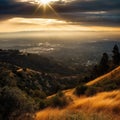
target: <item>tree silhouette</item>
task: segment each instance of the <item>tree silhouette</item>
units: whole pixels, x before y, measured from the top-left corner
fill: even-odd
[[[103,55],[100,62],[99,66],[99,70],[100,74],[104,73],[108,70],[109,66],[108,64],[109,60],[109,57],[107,53],[103,53]]]
[[[115,65],[119,65],[120,61],[120,56],[119,49],[117,45],[115,45],[112,52],[113,52],[113,57],[112,55],[113,61],[113,62]]]

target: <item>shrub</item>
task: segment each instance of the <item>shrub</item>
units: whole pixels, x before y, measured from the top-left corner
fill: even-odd
[[[45,92],[38,90],[33,90],[33,97],[37,97],[43,99],[47,98],[46,97],[46,96]]]
[[[51,98],[49,102],[51,103],[49,103],[50,105],[52,107],[57,107],[61,108],[65,107],[68,103],[68,101],[65,95],[61,92],[58,93],[54,96]]]
[[[92,86],[90,86],[90,88],[89,86],[85,92],[86,95],[88,96],[92,96],[96,94],[97,92],[97,88]]]
[[[26,95],[24,92],[17,88],[6,87],[2,89],[0,97],[0,109],[2,116],[3,119],[8,119],[13,117],[14,118],[19,116],[24,113],[30,113],[34,112],[35,108],[36,108],[34,100]]]
[[[86,94],[85,93],[86,89],[87,91],[87,86],[83,85],[79,85],[81,86],[77,86],[74,92],[75,94],[79,96],[80,95]]]
[[[114,90],[118,88],[118,85],[114,82],[115,83],[111,83],[105,86],[104,89],[105,91],[109,91]]]
[[[48,106],[47,105],[47,104],[45,100],[40,100],[39,103],[39,109],[43,109]]]

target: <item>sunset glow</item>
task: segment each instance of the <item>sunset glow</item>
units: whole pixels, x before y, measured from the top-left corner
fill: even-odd
[[[93,1],[89,0],[84,1],[82,0],[81,1],[77,0],[14,0],[10,1],[4,0],[2,0],[2,6],[1,8],[5,8],[0,10],[1,17],[0,15],[0,20],[1,26],[0,24],[0,29],[2,29],[0,32],[7,32],[24,31],[31,30],[29,31],[50,30],[57,30],[62,31],[60,30],[69,31],[120,31],[119,22],[118,22],[120,17],[119,16],[119,10],[114,6],[118,4],[111,4],[111,7],[106,1],[106,8],[102,2],[101,1],[102,12],[99,8],[97,3],[96,0]],[[116,9],[112,12],[111,8],[115,8]],[[92,11],[93,7],[94,5],[94,11],[93,9]],[[8,10],[9,6],[11,8]],[[7,5],[6,2],[6,1],[7,1]],[[108,10],[105,9],[107,8]]]
[[[79,25],[75,25],[71,22],[68,22],[64,20],[53,19],[33,18],[25,18],[15,17],[17,18],[13,18],[0,22],[1,24],[0,29],[3,31],[0,31],[1,32],[8,32],[25,31],[40,31],[42,30],[49,31],[53,30],[58,31],[120,31],[120,28],[113,27],[109,27],[95,26],[87,26]]]

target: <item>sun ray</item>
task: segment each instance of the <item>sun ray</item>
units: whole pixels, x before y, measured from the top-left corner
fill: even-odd
[[[58,13],[54,10],[52,6],[48,4],[47,6],[49,7],[54,14],[58,17],[60,17]]]
[[[42,5],[43,4],[39,4],[37,8],[36,8],[34,12],[35,14],[38,10]]]

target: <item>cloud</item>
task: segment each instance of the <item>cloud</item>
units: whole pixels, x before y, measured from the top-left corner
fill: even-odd
[[[120,6],[120,0],[73,0],[69,1],[67,0],[66,2],[62,0],[58,0],[60,1],[56,1],[52,6],[55,10],[61,17],[62,18],[72,22],[73,22],[73,24],[94,25],[111,26],[120,26]],[[40,7],[36,13],[35,11],[38,6],[39,5],[33,4],[32,4],[29,2],[21,2],[17,0],[0,0],[0,18],[1,20],[10,18],[15,17],[35,18],[46,18],[46,17],[50,18],[54,18],[57,16],[52,11],[48,10],[46,13],[46,15],[43,15],[43,9],[41,8]]]

